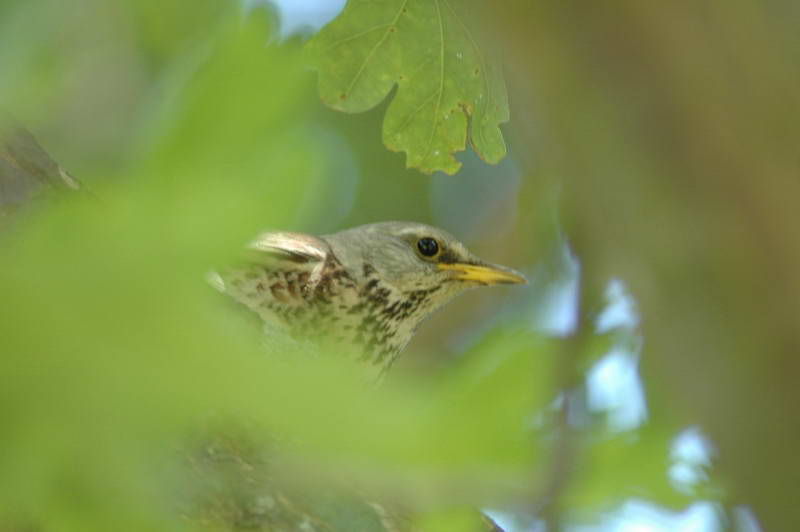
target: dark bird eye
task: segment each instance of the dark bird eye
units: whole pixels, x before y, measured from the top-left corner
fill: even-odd
[[[438,242],[434,239],[429,237],[424,237],[417,242],[417,246],[419,250],[422,255],[428,257],[432,257],[436,255],[439,251],[439,246]]]

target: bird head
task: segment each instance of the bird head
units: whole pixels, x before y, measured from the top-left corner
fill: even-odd
[[[364,264],[375,270],[379,278],[402,292],[437,289],[438,306],[448,301],[460,293],[473,287],[503,284],[523,284],[528,281],[523,275],[509,268],[484,261],[472,253],[452,235],[440,229],[423,224],[410,222],[383,222],[357,227],[324,237],[342,264],[356,275],[365,277]]]
[[[440,307],[470,288],[501,284],[523,284],[527,282],[523,275],[508,268],[483,261],[447,232],[424,224],[405,222],[386,222],[366,225],[320,237],[300,233],[266,232],[250,244],[247,264],[211,278],[214,285],[258,313],[266,323],[290,326],[304,338],[329,333],[336,341],[364,345],[368,360],[385,371],[411,338],[420,323]]]

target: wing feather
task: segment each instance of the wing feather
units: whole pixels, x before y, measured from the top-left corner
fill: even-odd
[[[257,312],[266,320],[267,315],[279,307],[294,307],[307,305],[308,296],[315,291],[326,270],[331,265],[332,251],[326,240],[306,234],[287,232],[265,232],[252,241],[247,247],[247,257],[237,266],[231,267],[220,273],[212,272],[208,280],[219,291],[228,294]]]
[[[325,263],[331,252],[330,246],[322,239],[303,233],[281,232],[267,232],[260,235],[248,246],[249,249],[268,254],[277,258],[299,263],[314,262]]]

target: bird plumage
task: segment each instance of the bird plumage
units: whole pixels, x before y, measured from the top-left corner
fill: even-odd
[[[524,277],[510,269],[484,262],[442,229],[412,222],[388,222],[372,224],[318,237],[300,233],[270,232],[260,235],[248,247],[245,259],[215,276],[215,286],[260,316],[269,335],[279,337],[276,345],[283,345],[287,335],[316,352],[314,343],[337,347],[365,362],[381,378],[412,337],[418,326],[431,314],[468,289],[483,285],[526,282]],[[231,449],[223,448],[194,460],[204,468],[200,477],[216,479],[233,465],[230,491],[200,503],[204,517],[214,522],[234,523],[237,528],[340,530],[324,521],[314,504],[307,508],[303,505],[313,500],[313,491],[305,487],[298,494],[271,477],[271,459],[253,464],[240,455],[237,444]],[[365,530],[415,530],[416,510],[379,497],[368,497],[344,482],[325,495],[326,486],[320,487],[327,500],[337,496],[337,512],[356,517]],[[484,531],[501,530],[489,519],[484,517]],[[234,459],[218,460],[232,453]]]
[[[483,285],[526,282],[522,275],[507,268],[482,261],[451,235],[443,230],[423,224],[408,222],[384,222],[366,225],[319,237],[298,233],[276,232],[264,233],[249,245],[249,258],[242,264],[222,272],[219,278],[219,287],[259,315],[269,325],[283,327],[294,337],[332,342],[355,348],[360,359],[375,365],[385,371],[407,344],[422,321],[456,296],[471,288]]]

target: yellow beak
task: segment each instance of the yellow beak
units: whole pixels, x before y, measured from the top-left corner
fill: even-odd
[[[487,264],[439,263],[438,267],[443,270],[448,270],[453,272],[454,278],[465,281],[471,281],[485,285],[506,284],[527,284],[528,280],[521,274],[511,269],[502,266]]]

